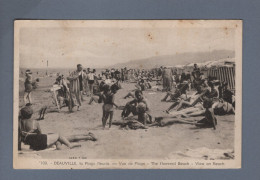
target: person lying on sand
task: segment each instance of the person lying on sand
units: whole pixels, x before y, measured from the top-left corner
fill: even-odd
[[[26,144],[30,145],[30,148],[34,150],[42,150],[50,147],[54,145],[55,145],[58,150],[60,149],[62,144],[65,144],[67,147],[72,148],[79,147],[82,145],[73,143],[70,142],[75,142],[85,140],[85,141],[90,140],[95,141],[98,139],[91,133],[90,133],[83,135],[74,135],[66,138],[57,134],[58,133],[43,134],[40,127],[39,122],[31,118],[33,114],[33,110],[31,106],[25,106],[25,107],[21,109],[20,113],[19,124],[19,135],[20,143],[23,142]],[[22,147],[19,144],[18,147]]]
[[[191,117],[204,116],[206,111],[202,104],[197,104],[193,107],[191,107],[184,109],[183,109],[179,111],[169,112],[170,116],[168,116],[174,118],[177,117],[186,117],[184,118]],[[213,109],[215,115],[221,115],[234,114],[235,112],[234,108],[233,108],[232,104],[229,103],[224,101],[219,101],[215,106]]]
[[[162,127],[174,124],[188,124],[195,125],[197,124],[197,120],[190,120],[182,118],[171,117],[167,116],[163,116],[159,117],[155,117],[154,122],[150,125],[148,126],[158,126]]]
[[[202,86],[197,87],[197,94],[196,92],[197,97],[191,102],[184,101],[180,102],[177,108],[177,112],[178,111],[184,107],[186,106],[190,107],[195,105],[200,101],[206,98],[210,98],[213,102],[213,108],[217,103],[219,99],[219,93],[215,86],[213,80],[211,83],[211,80],[208,84],[209,88],[206,88],[203,92],[202,90]]]
[[[140,129],[148,129],[148,126],[146,126],[138,121],[136,120],[122,120],[120,121],[116,121],[111,124],[116,125],[118,125],[122,128],[127,129],[131,129],[135,130]]]
[[[190,107],[183,109],[179,111],[175,111],[169,112],[168,111],[169,117],[190,117],[194,115],[192,114],[198,113],[198,115],[196,116],[203,115],[204,115],[205,111],[205,109],[202,104],[197,104],[193,107]]]
[[[230,90],[228,88],[228,84],[227,82],[223,82],[222,85],[219,86],[220,98],[222,98],[222,99],[230,104],[232,104],[232,105],[235,109],[235,97],[234,93]]]
[[[173,117],[168,116],[160,117],[155,117],[155,119],[154,123],[151,124],[151,126],[165,126],[175,124],[175,123],[188,124],[194,125],[200,128],[211,128],[216,129],[217,121],[217,120],[211,108],[212,104],[212,102],[208,101],[207,102],[205,101],[203,105],[205,109],[204,118],[198,121],[198,120],[183,118],[176,116],[171,116]]]
[[[134,115],[138,115],[138,121],[144,124],[145,125],[152,122],[152,118],[151,115],[148,114],[149,110],[149,107],[147,101],[143,96],[142,91],[138,90],[136,90],[135,93],[135,99],[127,103],[123,110],[122,114],[121,112],[121,117],[124,118],[128,117],[130,114],[131,113]]]
[[[187,96],[186,92],[189,87],[188,84],[189,83],[185,81],[184,83],[179,84],[173,94],[171,91],[166,92],[166,96],[160,101],[164,102],[162,101],[166,101],[169,96],[170,98],[171,99],[167,101],[169,101],[174,101],[178,100],[179,97],[184,94],[185,95]]]
[[[202,97],[207,93],[207,89],[205,90],[202,89],[202,87],[198,87],[197,90],[197,92],[193,95],[187,99],[186,100],[184,99],[180,99],[179,103],[178,101],[173,103],[166,111],[166,113],[170,113],[170,110],[176,107],[177,111],[181,110],[184,107],[194,107],[197,103],[202,102]]]

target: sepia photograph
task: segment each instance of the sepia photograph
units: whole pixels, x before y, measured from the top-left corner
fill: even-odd
[[[241,168],[242,102],[242,20],[15,20],[14,25],[14,64],[13,117],[13,168],[18,169],[228,169]]]

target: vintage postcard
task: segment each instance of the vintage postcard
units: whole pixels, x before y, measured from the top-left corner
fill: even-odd
[[[220,169],[241,168],[242,92],[242,20],[237,20],[15,20],[14,25],[14,66],[13,133],[13,168],[18,169]]]

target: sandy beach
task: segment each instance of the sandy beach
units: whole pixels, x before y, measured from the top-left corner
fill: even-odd
[[[91,141],[83,142],[79,142],[82,146],[79,148],[69,149],[63,145],[61,150],[32,151],[32,153],[22,153],[28,150],[28,146],[23,145],[23,149],[18,156],[23,157],[34,155],[37,157],[45,159],[66,159],[74,157],[78,157],[90,159],[157,159],[179,158],[218,159],[222,157],[224,152],[229,152],[234,150],[234,125],[235,115],[217,116],[218,122],[217,129],[213,130],[212,128],[204,129],[197,128],[193,125],[183,124],[175,124],[164,127],[150,127],[146,129],[130,130],[132,129],[122,129],[118,126],[112,124],[112,128],[103,130],[101,125],[102,109],[102,104],[93,103],[92,106],[88,104],[90,98],[84,95],[84,100],[79,112],[75,107],[73,113],[70,114],[67,107],[62,108],[60,112],[50,112],[46,115],[44,120],[39,121],[42,129],[43,133],[59,133],[64,136],[80,134],[86,134],[90,132],[94,133],[99,140],[95,142]],[[32,92],[34,113],[33,119],[39,117],[37,112],[43,105],[51,106],[54,111],[56,109],[52,101],[51,92],[48,92],[56,78],[54,77],[40,77],[39,87]],[[167,115],[163,111],[171,105],[167,102],[160,102],[165,93],[158,91],[145,91],[144,95],[150,103],[151,115],[154,117]],[[121,83],[122,87],[116,95],[116,104],[123,105],[132,99],[122,99],[130,90],[134,89],[134,83]],[[114,121],[121,120],[121,110],[115,110],[114,115]],[[23,105],[23,85],[21,80],[20,85],[20,105]],[[202,117],[191,118],[199,121]],[[215,151],[217,157],[212,157]],[[155,82],[151,85],[155,86]]]

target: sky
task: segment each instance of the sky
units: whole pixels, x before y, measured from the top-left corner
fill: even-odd
[[[49,68],[73,68],[80,63],[85,67],[96,68],[100,68],[113,65],[114,64],[127,62],[127,61],[165,55],[172,55],[177,53],[190,52],[204,52],[216,50],[235,50],[234,28],[229,28],[224,31],[223,28],[202,28],[198,27],[190,28],[167,27],[163,28],[149,27],[142,28],[116,27],[69,27],[65,28],[53,27],[25,27],[20,29],[19,44],[19,51],[20,67],[27,68],[45,68],[48,60]]]

